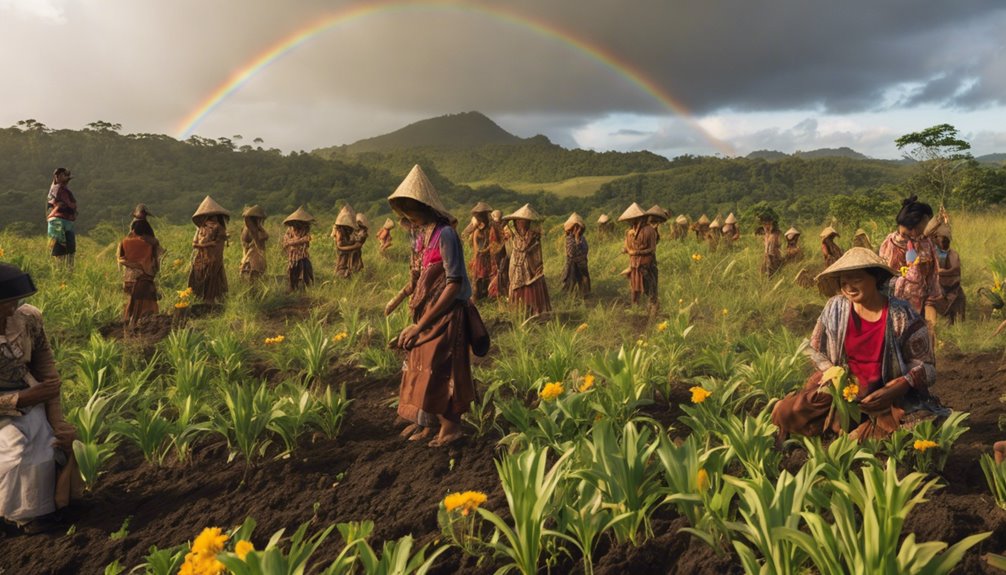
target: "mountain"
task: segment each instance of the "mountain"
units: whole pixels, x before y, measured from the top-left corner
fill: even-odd
[[[795,157],[806,159],[835,158],[835,157],[846,158],[861,160],[867,160],[871,158],[847,147],[840,148],[824,148],[808,151],[797,151],[792,154],[787,154],[773,150],[757,150],[747,155],[746,158],[751,159],[763,159],[769,161],[776,161],[791,157]]]
[[[387,134],[361,140],[349,145],[339,147],[339,151],[350,154],[359,154],[367,152],[385,152],[413,148],[428,147],[452,149],[465,149],[489,145],[507,145],[521,143],[521,138],[509,133],[483,114],[474,111],[448,115],[419,121]]]
[[[468,112],[423,120],[387,134],[359,141],[348,145],[317,149],[311,153],[322,158],[348,162],[355,162],[397,173],[407,172],[414,164],[433,167],[453,182],[508,183],[522,182],[527,183],[556,182],[582,176],[613,176],[662,170],[671,167],[668,159],[650,152],[598,152],[578,149],[570,150],[553,143],[545,136],[539,135],[529,138],[520,138],[507,132],[480,112]]]
[[[975,158],[980,164],[1003,165],[1006,161],[1006,153],[994,153],[981,156]]]
[[[762,159],[770,161],[780,160],[789,157],[789,155],[775,150],[757,150],[750,153],[745,157],[748,159]]]

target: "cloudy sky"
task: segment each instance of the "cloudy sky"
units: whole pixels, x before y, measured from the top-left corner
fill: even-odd
[[[745,154],[758,149],[793,151],[846,145],[873,157],[896,158],[895,137],[941,123],[953,123],[972,144],[976,155],[1006,151],[1006,2],[999,0],[920,1],[916,0],[771,0],[469,0],[462,2],[364,2],[328,0],[0,0],[0,127],[33,117],[55,128],[78,128],[95,119],[121,123],[126,132],[156,132],[182,137],[189,119],[232,77],[270,49],[327,18],[333,23],[250,77],[199,121],[194,132],[205,137],[242,135],[288,151],[349,143],[431,116],[479,109],[518,136],[546,135],[559,144],[603,150],[649,149],[671,157],[681,154]]]

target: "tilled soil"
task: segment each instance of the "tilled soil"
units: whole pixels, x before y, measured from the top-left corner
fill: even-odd
[[[111,464],[94,494],[71,506],[63,520],[74,531],[0,539],[0,574],[100,574],[113,559],[128,567],[139,563],[152,545],[168,547],[190,540],[205,526],[235,526],[249,516],[258,522],[255,541],[260,546],[276,529],[294,530],[300,523],[313,520],[317,528],[344,521],[374,519],[376,526],[372,544],[411,533],[422,544],[438,539],[437,504],[450,491],[481,490],[489,495],[488,507],[505,515],[506,503],[495,470],[496,437],[470,438],[449,449],[434,449],[399,439],[394,412],[387,404],[397,391],[397,377],[374,381],[355,369],[334,374],[333,382],[345,382],[354,401],[340,436],[335,440],[305,438],[302,446],[290,458],[257,463],[247,470],[239,459],[227,464],[227,448],[221,441],[199,447],[190,466],[153,469],[136,453],[125,449]],[[970,431],[959,440],[944,472],[948,486],[936,492],[908,518],[908,527],[922,541],[937,539],[952,543],[973,532],[992,531],[991,537],[969,553],[959,573],[994,573],[979,557],[985,553],[1006,551],[1006,513],[993,504],[977,460],[1001,436],[996,423],[1003,406],[999,401],[1004,374],[1001,355],[953,356],[939,359],[940,382],[934,390],[948,407],[971,412]],[[742,572],[735,556],[718,557],[699,541],[680,531],[686,522],[667,507],[654,516],[655,537],[637,547],[613,544],[603,539],[593,554],[597,573],[725,574]],[[450,551],[437,560],[435,573],[492,573],[496,566]],[[333,559],[343,546],[337,535],[331,535],[315,557],[322,562]],[[555,572],[582,572],[578,556],[561,560]],[[109,538],[129,518],[128,535],[116,542]],[[686,402],[687,389],[671,399]]]

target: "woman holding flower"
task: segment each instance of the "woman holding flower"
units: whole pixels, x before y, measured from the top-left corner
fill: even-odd
[[[315,220],[302,206],[284,220],[286,230],[282,239],[282,247],[286,253],[288,262],[287,269],[289,291],[302,290],[314,283],[314,276],[313,267],[309,254],[309,250],[312,239],[310,227]]]
[[[901,272],[891,284],[893,295],[908,302],[918,314],[923,315],[928,325],[931,337],[935,339],[936,305],[943,297],[938,271],[938,260],[936,247],[931,239],[925,236],[925,230],[933,216],[933,209],[927,204],[919,201],[915,195],[902,200],[902,207],[896,218],[898,229],[886,237],[879,250],[879,254],[890,267]]]
[[[840,415],[858,411],[868,417],[850,423],[857,428],[851,432],[857,438],[886,436],[902,425],[911,425],[924,418],[949,414],[927,390],[935,381],[934,358],[926,323],[907,302],[885,296],[880,289],[895,273],[879,256],[863,248],[852,248],[816,278],[822,293],[831,297],[825,306],[813,332],[808,353],[816,369],[803,389],[782,399],[774,408],[772,418],[783,438],[787,434],[818,435],[829,429],[836,432],[844,431]]]
[[[460,420],[475,397],[469,354],[473,339],[469,326],[475,323],[478,313],[469,302],[473,291],[466,272],[462,243],[453,225],[455,220],[442,204],[433,185],[417,164],[389,199],[391,207],[412,222],[418,238],[416,247],[421,267],[409,303],[412,323],[401,332],[396,344],[408,353],[403,368],[398,415],[411,423],[401,434],[413,442],[427,438],[433,425],[440,422],[440,433],[428,445],[432,447],[446,446],[461,438]]]
[[[207,303],[212,304],[226,295],[228,287],[224,263],[224,251],[228,237],[226,227],[230,213],[213,200],[210,196],[206,196],[192,217],[193,223],[198,227],[192,241],[193,253],[192,265],[188,281],[188,287],[192,288],[193,292]]]

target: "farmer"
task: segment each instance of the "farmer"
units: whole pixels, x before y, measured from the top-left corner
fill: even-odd
[[[706,240],[709,245],[710,251],[714,252],[717,250],[722,234],[721,230],[722,226],[719,215],[717,215],[710,224],[706,236]]]
[[[950,324],[954,324],[958,319],[965,320],[966,297],[961,284],[961,263],[958,251],[951,249],[952,233],[948,223],[941,223],[934,233],[937,252],[937,257],[939,281],[943,294],[943,299],[936,302],[937,311],[948,319]]]
[[[566,261],[562,280],[563,284],[563,290],[572,293],[578,293],[583,296],[589,296],[591,289],[591,285],[588,264],[588,244],[584,236],[585,224],[581,216],[574,212],[563,225],[565,236],[565,249]]]
[[[829,298],[821,314],[811,337],[808,353],[816,370],[802,389],[782,399],[773,409],[772,420],[779,427],[781,440],[790,432],[813,437],[829,430],[843,432],[832,407],[833,397],[826,386],[833,385],[832,380],[824,381],[824,374],[834,367],[839,367],[852,376],[838,394],[845,394],[841,400],[855,402],[866,417],[852,423],[851,437],[858,439],[885,437],[901,426],[949,413],[928,390],[935,380],[934,356],[926,323],[906,301],[884,295],[882,288],[895,273],[880,256],[867,249],[854,247],[817,277],[819,289]]]
[[[773,209],[765,209],[759,216],[760,228],[762,232],[764,246],[763,257],[761,265],[761,272],[765,275],[769,277],[773,276],[781,267],[784,261],[781,249],[780,232],[778,225],[778,219]]]
[[[394,221],[388,217],[385,222],[377,234],[377,238],[379,242],[379,251],[380,255],[387,257],[387,250],[392,246],[392,236],[391,231],[395,226]]]
[[[660,226],[667,221],[668,217],[667,212],[658,205],[654,204],[650,209],[645,212],[648,217],[648,223],[653,229],[656,235],[657,242],[659,243],[660,239]]]
[[[188,285],[196,295],[208,303],[214,303],[228,292],[228,286],[224,264],[224,251],[227,240],[226,224],[229,218],[229,212],[213,200],[210,196],[206,196],[192,217],[197,229],[192,242],[193,252],[192,264],[188,280]]]
[[[873,251],[873,247],[870,239],[865,230],[861,228],[858,228],[855,233],[852,242],[853,247],[861,247]]]
[[[283,222],[286,228],[282,241],[282,246],[287,256],[287,264],[288,286],[289,291],[303,290],[314,282],[313,266],[310,260],[309,250],[312,239],[310,228],[315,219],[301,205],[297,210],[287,217]]]
[[[52,182],[47,197],[47,223],[51,255],[72,271],[76,248],[75,221],[78,215],[76,198],[68,187],[68,183],[73,178],[69,169],[60,167],[54,171]]]
[[[892,269],[900,271],[892,283],[892,295],[909,303],[917,313],[924,316],[929,327],[930,336],[935,337],[936,305],[943,296],[939,278],[936,248],[932,241],[923,234],[933,214],[933,210],[928,204],[918,201],[916,195],[903,200],[901,209],[896,218],[898,229],[887,236],[880,247],[879,254]]]
[[[126,304],[124,310],[124,318],[127,328],[134,328],[141,316],[158,313],[158,296],[155,279],[160,267],[160,258],[165,253],[146,218],[149,212],[144,211],[139,213],[135,211],[128,235],[119,243],[117,250],[117,262],[123,269],[123,286],[126,296]],[[144,218],[134,218],[141,214]]]
[[[527,203],[515,212],[502,218],[513,223],[513,228],[507,230],[510,258],[509,272],[510,302],[522,306],[531,317],[552,311],[544,273],[541,245],[541,232],[534,223],[540,221],[540,217]]]
[[[786,263],[790,263],[800,261],[803,257],[803,252],[799,242],[802,233],[794,227],[792,227],[786,231],[784,235],[786,242],[784,261]]]
[[[241,235],[243,254],[240,266],[240,276],[247,281],[255,281],[261,278],[266,272],[266,264],[265,251],[268,234],[264,228],[264,223],[266,216],[265,210],[256,204],[243,210],[242,214],[244,225]]]
[[[830,266],[840,258],[843,254],[843,250],[837,244],[834,239],[840,235],[831,225],[823,229],[819,235],[821,242],[821,250],[824,262],[826,267]]]
[[[675,218],[672,234],[672,239],[681,240],[687,239],[689,227],[689,220],[687,216],[682,214]]]
[[[480,201],[472,208],[471,212],[474,219],[474,225],[471,235],[472,256],[471,265],[471,275],[474,285],[474,300],[478,301],[489,296],[489,288],[493,275],[493,262],[491,250],[491,230],[490,215],[492,208],[484,202]]]
[[[606,237],[614,233],[614,225],[607,213],[603,213],[598,217],[597,226],[599,236]]]
[[[490,237],[490,251],[493,261],[493,277],[490,283],[489,290],[490,297],[498,297],[509,292],[509,257],[506,247],[506,232],[505,225],[502,220],[502,212],[494,209],[491,214]]]
[[[711,222],[706,214],[702,214],[698,220],[691,226],[696,235],[696,240],[700,243],[706,240],[709,228]]]
[[[460,416],[467,411],[475,396],[470,363],[471,332],[468,328],[471,313],[478,314],[468,302],[473,292],[466,273],[462,243],[452,225],[454,219],[442,204],[435,188],[417,164],[388,200],[392,208],[398,213],[408,218],[416,228],[418,237],[417,249],[421,262],[421,268],[409,304],[412,323],[401,332],[396,344],[408,353],[403,370],[397,414],[410,423],[401,434],[411,441],[425,440],[431,433],[431,428],[439,422],[439,434],[427,444],[432,447],[448,446],[461,439]]]
[[[725,243],[727,248],[733,247],[734,243],[740,239],[740,233],[736,218],[733,212],[730,212],[724,222],[721,232],[722,239]]]
[[[364,268],[362,260],[362,250],[369,236],[369,223],[364,213],[357,213],[355,217],[355,229],[351,236],[352,240],[357,247],[352,254],[351,266],[353,273],[361,272]]]
[[[627,232],[623,252],[629,255],[629,277],[631,301],[634,305],[639,301],[641,293],[647,296],[651,313],[656,313],[658,305],[658,274],[656,258],[656,249],[657,243],[656,232],[647,223],[648,218],[637,203],[632,203],[617,220],[627,222],[630,227]]]
[[[50,345],[44,330],[41,312],[37,308],[19,301],[37,292],[30,276],[13,265],[0,264],[0,519],[28,534],[38,533],[56,528],[53,512],[69,504],[71,495],[79,492],[80,477],[71,447],[76,435],[74,427],[63,419],[61,401],[61,381]]]
[[[336,273],[337,277],[347,278],[351,276],[354,270],[352,264],[353,254],[361,246],[353,240],[356,227],[356,215],[352,207],[347,204],[340,210],[330,235],[335,241],[337,253]]]

